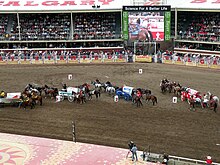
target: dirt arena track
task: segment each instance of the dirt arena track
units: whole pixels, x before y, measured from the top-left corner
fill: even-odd
[[[203,159],[209,154],[212,156],[214,161],[220,162],[220,146],[215,145],[220,143],[220,108],[217,113],[207,109],[203,110],[198,107],[196,112],[189,111],[189,105],[185,102],[172,103],[173,94],[161,94],[159,86],[160,80],[165,77],[171,80],[179,82],[183,85],[199,90],[203,93],[209,91],[220,97],[220,71],[208,69],[182,66],[158,64],[76,64],[68,65],[4,65],[0,66],[0,90],[4,90],[7,92],[21,92],[28,83],[35,83],[41,85],[45,84],[57,87],[61,90],[61,83],[64,82],[69,86],[79,85],[86,82],[89,83],[97,78],[102,82],[109,81],[116,85],[121,86],[124,84],[131,86],[151,89],[152,93],[158,97],[158,104],[154,106],[144,103],[143,107],[137,108],[129,102],[121,100],[117,103],[113,103],[113,98],[104,92],[99,100],[94,99],[82,105],[74,103],[70,103],[66,100],[60,103],[55,103],[55,101],[48,98],[43,100],[43,106],[38,106],[33,110],[24,111],[23,109],[15,108],[0,108],[0,132],[12,133],[19,134],[68,140],[72,141],[72,128],[71,123],[74,119],[76,123],[77,141],[91,143],[127,148],[127,144],[131,139],[136,143],[139,150],[142,150],[150,145],[152,152],[159,153],[166,152],[171,155],[175,155],[192,158]],[[67,74],[73,74],[73,80],[67,80]],[[139,68],[143,69],[143,75],[138,74]]]

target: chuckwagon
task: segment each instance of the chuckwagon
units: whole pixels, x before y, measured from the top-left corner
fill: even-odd
[[[62,101],[66,98],[67,98],[69,102],[73,102],[74,100],[74,96],[76,95],[73,95],[80,92],[80,89],[75,87],[69,87],[65,90],[65,89],[60,90],[62,91],[58,91],[58,95],[60,99],[60,101]]]
[[[201,100],[201,95],[199,91],[189,88],[185,88],[187,89],[181,92],[181,100],[184,101],[189,100],[193,95],[193,99],[195,99],[200,98]]]
[[[16,106],[16,107],[18,106],[20,102],[22,102],[21,98],[20,100],[21,93],[7,93],[7,97],[5,98],[0,98],[0,108],[7,106]]]
[[[132,92],[134,88],[133,87],[125,86],[124,86],[120,89],[116,90],[116,95],[120,96],[119,97],[119,98],[123,98],[127,101],[132,100]]]

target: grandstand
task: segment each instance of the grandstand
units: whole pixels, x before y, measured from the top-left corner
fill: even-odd
[[[1,15],[0,24],[0,35],[1,49],[28,48],[76,48],[99,47],[114,47],[118,46],[122,47],[126,47],[126,42],[123,41],[121,30],[121,24],[122,20],[121,15],[121,7],[123,3],[127,5],[158,5],[167,4],[172,6],[172,14],[171,31],[173,40],[177,48],[200,49],[214,51],[219,51],[220,33],[220,27],[218,10],[214,8],[214,3],[207,8],[198,9],[198,4],[195,3],[190,6],[190,12],[185,12],[190,2],[185,4],[174,3],[170,0],[164,1],[160,0],[154,1],[140,0],[126,1],[126,0],[119,5],[114,6],[110,2],[108,7],[107,7],[98,3],[99,8],[88,4],[83,8],[79,9],[74,5],[73,10],[69,10],[69,8],[63,8],[62,12],[47,7],[44,11],[39,8],[42,12],[40,13],[33,9],[23,9],[21,3],[18,12],[13,12],[12,9],[16,4],[10,4],[10,9],[8,6],[0,10]],[[160,49],[164,50],[168,49],[173,50],[172,44],[160,42]],[[132,49],[133,44],[129,45]]]
[[[66,4],[70,1],[64,1],[57,4],[53,1],[49,4],[42,0],[37,1],[29,1],[25,2],[17,1],[17,5],[13,0],[8,2],[0,1],[0,53],[1,59],[5,60],[7,55],[9,59],[18,59],[18,54],[23,59],[30,58],[30,54],[36,55],[41,57],[44,52],[47,53],[46,58],[53,55],[53,50],[57,50],[59,57],[65,49],[65,55],[77,56],[79,52],[84,56],[89,57],[91,53],[104,54],[106,55],[121,54],[125,55],[128,49],[140,55],[149,55],[149,50],[144,52],[144,46],[140,46],[136,52],[134,49],[134,42],[129,43],[123,39],[122,28],[122,5],[171,5],[171,40],[167,42],[160,41],[156,42],[156,48],[152,55],[159,50],[164,51],[169,50],[167,54],[171,55],[173,52],[182,57],[187,54],[191,55],[212,56],[220,56],[220,9],[215,7],[220,4],[218,0],[197,1],[191,0],[186,0],[183,2],[175,0],[121,0],[101,1],[103,0],[91,1],[78,1],[72,4]]]

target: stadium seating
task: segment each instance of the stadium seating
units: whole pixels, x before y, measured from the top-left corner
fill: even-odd
[[[0,40],[1,40],[5,39],[6,31],[7,27],[8,17],[6,14],[2,14],[4,15],[1,15],[0,24]]]
[[[74,25],[74,39],[78,40],[93,39],[115,39],[116,37],[116,15],[113,13],[107,13],[103,14],[95,13],[82,13],[84,14],[79,14],[75,16]]]
[[[73,29],[71,29],[71,13],[56,14],[58,13],[44,13],[39,14],[35,13],[29,14],[19,14],[20,29],[21,35],[21,40],[66,40],[73,39],[77,40],[116,39],[121,38],[121,20],[116,18],[120,17],[120,13],[105,13],[94,12],[90,13],[73,13]],[[179,39],[195,41],[216,42],[220,42],[220,17],[218,13],[212,12],[183,12],[179,11],[178,14],[178,30]],[[0,40],[19,40],[19,33],[17,15],[15,14],[1,14],[0,21]],[[175,14],[172,11],[172,35],[174,35],[174,18]]]
[[[20,15],[21,33],[21,39],[24,40],[62,40],[69,39],[70,33],[70,14],[22,14]]]
[[[181,39],[188,40],[198,41],[215,42],[219,42],[220,40],[219,33],[220,35],[220,21],[219,23],[220,18],[219,14],[215,13],[207,13],[193,12],[183,13],[180,12],[179,16],[178,14],[178,35],[179,35]]]
[[[75,40],[103,39],[115,39],[121,37],[120,32],[120,18],[118,21],[116,20],[117,14],[115,13],[105,13],[101,14],[97,13],[79,13],[73,14],[73,31],[71,31],[71,15],[67,13],[63,14],[55,14],[57,13],[50,14],[45,13],[41,14],[33,13],[31,14],[19,14],[20,30],[21,36],[21,40],[65,40],[72,39],[72,33]],[[15,40],[19,40],[19,33],[17,17],[15,14],[11,15],[10,23],[8,20],[9,14],[4,14],[0,21],[0,39],[3,40],[5,39],[6,29],[10,29],[8,33],[9,33],[8,39],[13,41]]]

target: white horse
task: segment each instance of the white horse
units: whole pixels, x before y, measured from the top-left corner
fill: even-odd
[[[213,95],[208,91],[206,95],[208,95],[206,97],[210,100],[211,95],[213,97],[211,98],[219,104],[219,98],[217,96]]]
[[[203,105],[211,106],[209,105],[211,100],[210,101],[212,95],[212,99],[218,104],[219,104],[219,98],[217,96],[213,95],[208,91],[206,94],[205,96],[204,94],[203,101]]]

